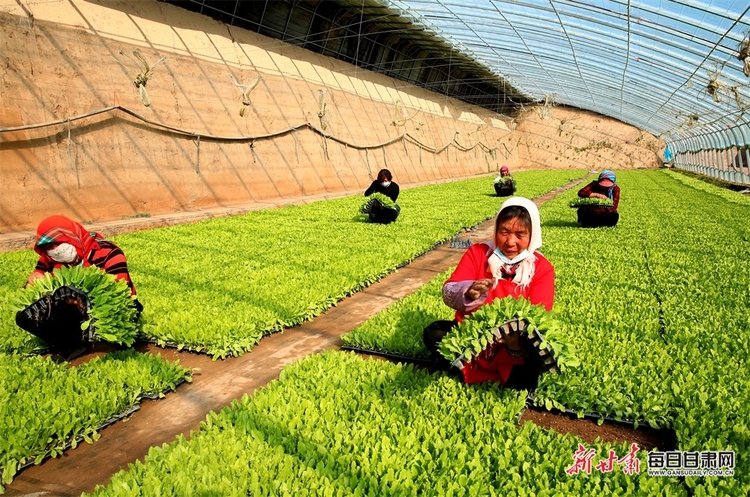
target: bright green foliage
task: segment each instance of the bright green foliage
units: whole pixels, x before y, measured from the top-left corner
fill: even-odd
[[[38,464],[47,456],[58,457],[68,445],[77,446],[81,437],[89,443],[99,438],[98,427],[103,421],[124,411],[138,402],[143,395],[160,394],[167,389],[174,389],[180,380],[190,379],[189,372],[176,363],[170,363],[157,356],[142,354],[130,350],[112,353],[102,358],[95,358],[74,368],[68,368],[67,364],[57,364],[41,356],[23,357],[13,354],[0,354],[0,469],[3,483],[8,484],[21,466],[30,461]]]
[[[712,196],[716,196],[728,202],[745,206],[750,206],[750,198],[748,196],[726,188],[719,188],[699,179],[683,174],[676,170],[668,170],[668,176],[673,179],[687,186],[691,189],[699,191]]]
[[[80,290],[88,296],[92,307],[89,313],[90,321],[84,324],[90,324],[94,331],[94,338],[130,347],[135,341],[139,328],[136,318],[137,313],[131,292],[125,280],[116,280],[114,275],[109,274],[95,266],[75,266],[69,267],[63,266],[35,280],[20,292],[16,305],[16,311],[22,310],[43,296],[51,293],[63,286],[71,286]]]
[[[46,347],[43,342],[16,325],[15,321],[18,293],[32,271],[38,257],[31,249],[21,251],[9,252],[0,254],[0,352],[9,352],[13,351],[28,352]]]
[[[147,329],[159,340],[198,347],[209,345],[216,356],[249,350],[262,334],[311,317],[346,295],[370,283],[433,246],[436,241],[446,239],[465,228],[495,214],[498,202],[487,194],[484,180],[480,178],[455,185],[438,185],[407,191],[405,203],[409,210],[401,227],[362,224],[357,218],[341,219],[340,212],[350,211],[361,197],[255,213],[251,215],[129,235],[118,240],[128,257],[131,273],[151,319]],[[0,334],[0,351],[28,352],[40,345],[39,340],[14,325],[15,297],[33,268],[36,256],[31,250],[0,254]],[[525,196],[535,196],[575,177],[581,173],[565,171],[554,173],[529,173]],[[76,420],[85,420],[84,426],[95,427],[113,413],[97,411],[100,402],[83,400],[76,396]],[[93,396],[127,394],[131,390],[112,387],[107,379],[111,374],[105,371],[85,389]],[[47,359],[32,357],[22,360],[16,372],[23,376],[27,360],[31,366],[43,361],[38,374],[43,377],[47,367],[58,368]],[[36,405],[41,426],[55,426],[44,412],[59,413],[60,408]],[[4,469],[5,475],[12,475],[24,459],[12,455]],[[51,387],[40,379],[43,391],[66,391],[71,389],[53,382]],[[34,457],[47,450],[44,446],[27,449],[27,457]],[[446,203],[435,209],[434,198],[442,195]],[[85,367],[102,368],[104,363],[92,361]],[[63,445],[57,445],[48,452],[58,455]],[[15,406],[13,412],[29,412],[26,408]],[[5,387],[5,391],[16,392],[16,387]]]
[[[515,189],[517,186],[517,184],[515,180],[512,176],[505,176],[500,179],[496,184],[501,185],[505,187],[512,185]]]
[[[422,331],[429,324],[438,320],[450,320],[454,318],[455,311],[444,304],[442,298],[442,285],[448,279],[454,268],[439,275],[416,292],[400,300],[364,323],[341,337],[344,344],[364,349],[398,354],[413,357],[428,357],[429,353],[423,344]]]
[[[686,483],[699,495],[750,495],[750,462],[741,455],[750,452],[750,385],[743,372],[750,370],[750,323],[746,303],[750,301],[750,267],[746,262],[750,256],[750,209],[745,197],[669,171],[623,172],[617,173],[622,192],[620,224],[615,228],[571,229],[576,223],[566,205],[573,191],[542,207],[546,257],[553,262],[558,276],[555,310],[564,322],[586,367],[562,376],[543,375],[537,393],[538,402],[558,401],[570,408],[647,421],[654,426],[669,426],[676,429],[680,450],[735,450],[738,459],[734,478],[686,478]]]
[[[217,413],[211,413],[188,440],[181,435],[175,443],[151,449],[144,460],[113,476],[108,486],[98,486],[93,495],[127,497],[152,495],[171,496],[198,495],[247,496],[287,495],[300,496],[386,496],[390,495],[481,496],[663,495],[683,497],[687,493],[674,478],[650,478],[643,473],[628,476],[618,467],[606,473],[567,475],[579,440],[528,423],[518,427],[516,419],[524,403],[525,392],[504,390],[492,383],[468,386],[444,374],[431,374],[410,366],[363,359],[351,353],[333,351],[306,358],[284,369],[279,380]],[[595,444],[586,444],[597,450],[596,465],[612,448],[620,457],[627,453],[628,444]],[[645,469],[645,453],[636,453]]]
[[[390,198],[385,195],[381,193],[376,192],[368,196],[366,201],[362,205],[359,212],[367,213],[366,207],[374,200],[378,201],[383,207],[391,209],[395,207],[396,204]]]
[[[576,195],[575,189],[564,193],[542,207],[542,227],[544,231],[543,253],[554,264],[556,275],[556,295],[554,308],[585,367],[560,375],[543,375],[537,390],[537,402],[543,405],[562,405],[573,410],[597,413],[621,419],[644,420],[656,427],[670,426],[672,393],[663,387],[669,379],[674,361],[664,346],[660,331],[660,307],[643,253],[643,243],[653,232],[635,228],[643,218],[643,207],[634,207],[635,202],[652,203],[638,186],[638,178],[645,178],[648,173],[622,171],[618,176],[622,194],[620,206],[621,220],[616,228],[579,229],[568,204]]]
[[[238,355],[251,349],[262,336],[309,320],[347,296],[369,285],[459,232],[495,215],[498,208],[498,199],[487,191],[487,178],[403,190],[398,200],[402,210],[398,222],[385,225],[361,222],[361,215],[341,216],[346,212],[355,213],[363,198],[359,196],[256,212],[246,215],[123,235],[117,241],[127,255],[132,276],[145,307],[144,333],[162,343],[171,343],[192,348],[206,347],[214,357]],[[576,171],[527,172],[520,195],[537,196],[582,174]]]
[[[569,207],[573,208],[589,206],[612,206],[614,205],[612,200],[607,198],[607,199],[593,197],[591,198],[575,198],[571,203],[570,201]]]
[[[500,299],[495,299],[490,304],[483,305],[466,317],[441,340],[438,351],[451,362],[461,356],[468,361],[495,340],[494,329],[513,319],[526,320],[528,324],[527,331],[530,336],[535,329],[546,337],[539,347],[549,346],[553,349],[554,355],[561,372],[580,365],[570,342],[565,338],[565,334],[559,321],[541,305],[534,305],[528,300],[522,297],[517,299],[510,296]]]

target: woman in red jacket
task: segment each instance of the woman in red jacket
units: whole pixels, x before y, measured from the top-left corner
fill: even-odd
[[[117,279],[124,279],[134,296],[136,292],[130,277],[125,256],[121,249],[111,241],[105,239],[98,233],[88,231],[81,224],[61,215],[55,215],[44,219],[38,226],[34,250],[40,256],[35,268],[28,279],[29,283],[62,266],[71,266],[76,265],[89,266],[93,265],[112,275]]]
[[[35,268],[28,278],[27,284],[62,266],[95,266],[112,275],[118,280],[125,280],[133,297],[137,294],[130,277],[125,256],[121,249],[111,241],[106,240],[98,233],[88,231],[81,224],[61,215],[55,215],[44,219],[38,226],[34,248],[39,257]],[[53,353],[53,359],[57,361],[70,359],[85,352],[89,344],[83,340],[80,325],[81,321],[85,319],[75,305],[70,305],[57,303],[58,314],[44,321],[30,321],[22,311],[17,314],[16,322],[22,328],[45,341]],[[134,298],[134,305],[139,315],[143,308],[139,301]]]
[[[503,203],[495,221],[494,239],[490,242],[474,244],[465,253],[451,276],[443,285],[443,301],[456,310],[456,321],[436,321],[424,330],[424,343],[440,366],[446,367],[447,363],[437,351],[439,342],[454,325],[483,305],[507,296],[527,298],[532,304],[543,305],[548,311],[552,309],[554,298],[554,267],[537,249],[542,245],[541,225],[538,208],[531,200],[520,197],[512,197]],[[462,370],[465,382],[472,383],[491,380],[498,381],[507,386],[524,385],[536,381],[537,357],[526,357],[517,337],[511,337],[493,347],[486,353],[480,354]],[[518,381],[510,381],[512,370]]]

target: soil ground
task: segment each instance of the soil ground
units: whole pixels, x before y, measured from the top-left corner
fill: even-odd
[[[532,409],[526,409],[520,418],[519,423],[531,422],[539,426],[551,429],[561,433],[569,433],[579,437],[586,443],[592,443],[596,441],[636,443],[641,450],[650,450],[657,447],[663,450],[672,449],[671,433],[651,429],[647,427],[640,427],[636,429],[623,425],[606,422],[601,425],[592,420],[575,418],[567,414],[560,414]]]
[[[106,484],[114,473],[136,460],[142,460],[150,447],[172,442],[179,433],[189,437],[191,431],[197,429],[208,412],[219,410],[244,394],[251,394],[277,377],[285,365],[312,353],[341,347],[341,336],[398,300],[413,292],[459,260],[465,249],[452,248],[447,241],[380,281],[346,299],[317,318],[304,324],[264,338],[252,352],[239,357],[215,361],[206,355],[161,348],[151,344],[139,344],[136,350],[158,354],[169,360],[179,360],[185,367],[194,368],[194,380],[158,401],[143,400],[139,410],[122,422],[118,422],[101,431],[101,437],[95,444],[82,444],[59,457],[26,469],[5,489],[8,496],[36,495],[72,496],[93,491],[97,484]],[[565,433],[570,432],[589,442],[596,440],[636,442],[642,448],[665,447],[665,439],[644,429],[634,430],[608,423],[598,426],[595,422],[526,409],[519,422],[530,422]],[[458,238],[488,239],[493,231],[492,221],[486,221]],[[100,345],[87,354],[72,361],[72,367],[108,351],[107,346]],[[534,200],[539,206],[566,189],[575,187],[578,180]]]

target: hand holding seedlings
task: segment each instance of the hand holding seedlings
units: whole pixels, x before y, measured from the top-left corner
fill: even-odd
[[[507,321],[496,328],[492,330],[495,342],[504,345],[507,352],[510,356],[517,358],[527,357],[529,352],[540,346],[544,338],[540,335],[538,330],[534,328],[526,318],[522,319],[515,318]],[[532,330],[539,339],[532,344],[529,339],[529,331]],[[549,354],[549,346],[538,350],[539,355],[542,356]],[[553,357],[549,365],[555,362]]]
[[[524,347],[521,343],[521,333],[517,330],[513,330],[509,333],[505,333],[505,331],[500,327],[501,338],[496,338],[496,342],[504,344],[510,355],[517,356],[523,353]]]
[[[470,288],[466,291],[466,295],[471,301],[475,300],[488,291],[494,284],[494,279],[489,278],[475,281]]]

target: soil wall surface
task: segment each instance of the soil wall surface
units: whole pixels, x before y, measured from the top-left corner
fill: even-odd
[[[582,111],[546,105],[524,110],[515,116],[500,115],[352,65],[153,0],[133,2],[72,0],[56,1],[17,0],[0,4],[0,234],[33,229],[48,214],[64,214],[84,223],[235,205],[266,200],[365,189],[381,168],[389,168],[400,185],[492,173],[506,163],[513,169],[565,168],[614,169],[658,166],[662,141],[618,121]]]

